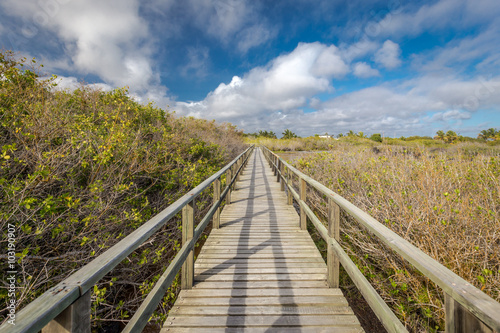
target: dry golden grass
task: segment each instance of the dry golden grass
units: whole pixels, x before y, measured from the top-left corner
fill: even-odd
[[[500,151],[496,148],[465,145],[431,152],[428,148],[379,145],[375,148],[343,142],[336,142],[329,152],[313,153],[294,162],[301,171],[324,184],[370,214],[379,221],[496,300],[500,301]],[[411,331],[434,331],[444,329],[444,298],[440,290],[392,251],[384,247],[354,221],[343,214],[341,228],[343,245],[358,266]],[[311,204],[320,215],[326,215],[325,202],[321,196],[311,191]]]

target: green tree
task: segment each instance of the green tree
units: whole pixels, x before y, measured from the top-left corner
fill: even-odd
[[[384,141],[382,139],[382,137],[380,133],[376,133],[372,135],[371,134],[370,140],[372,140],[376,142],[380,142]]]
[[[288,129],[287,129],[281,134],[283,135],[282,139],[288,139],[295,138],[298,136],[290,130]]]
[[[433,138],[436,139],[444,140],[445,135],[444,131],[440,130],[436,132],[436,136]]]
[[[481,131],[478,136],[478,139],[489,140],[499,140],[500,138],[500,130],[496,130],[495,128],[489,128],[491,129],[483,130]]]
[[[445,142],[450,143],[452,143],[458,140],[458,136],[457,133],[451,130],[448,130],[444,136],[444,138]]]

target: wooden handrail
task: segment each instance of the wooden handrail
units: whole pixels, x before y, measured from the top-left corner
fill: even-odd
[[[355,272],[352,266],[348,269],[347,265],[353,264],[347,255],[342,254],[341,247],[335,239],[329,236],[326,228],[307,205],[305,198],[305,192],[300,183],[307,183],[321,193],[351,216],[361,225],[372,233],[382,242],[400,255],[442,289],[445,294],[446,328],[447,332],[500,332],[500,304],[487,295],[404,239],[344,198],[330,189],[296,169],[266,147],[262,147],[266,157],[273,169],[295,199],[299,204],[303,216],[307,216],[315,226],[321,235],[340,259],[342,264],[367,300],[373,310],[387,329],[391,332],[400,332],[401,326],[387,325],[392,321],[388,319],[386,310],[381,310],[386,304],[374,298],[370,289],[371,285],[366,285],[366,280],[360,271]],[[295,174],[299,179],[302,195],[294,190],[289,176],[284,178],[291,173]],[[285,166],[285,171],[281,166]]]
[[[43,329],[57,317],[62,315],[66,312],[74,312],[75,305],[84,300],[88,303],[88,309],[90,313],[90,305],[89,290],[102,278],[164,225],[187,205],[193,202],[197,196],[214,183],[220,184],[220,178],[226,173],[226,187],[218,201],[214,203],[197,227],[192,238],[184,244],[130,322],[126,331],[141,331],[147,323],[151,315],[163,297],[161,291],[168,289],[182,265],[193,250],[197,241],[235,182],[237,177],[245,165],[255,146],[251,146],[223,168],[183,196],[105,252],[61,282],[47,291],[16,314],[16,325],[12,325],[6,322],[0,328],[0,333],[37,332]],[[90,333],[90,320],[87,327],[82,330]],[[230,172],[235,165],[239,166],[234,173]],[[65,330],[70,332],[76,329],[70,328]]]

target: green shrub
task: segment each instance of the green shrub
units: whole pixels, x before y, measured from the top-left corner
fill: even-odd
[[[118,242],[131,232],[223,166],[244,149],[241,134],[232,126],[191,118],[179,118],[150,104],[142,105],[134,101],[123,88],[108,92],[82,87],[72,92],[54,90],[54,79],[39,80],[34,61],[16,60],[10,52],[0,53],[0,143],[0,222],[2,230],[7,230],[6,224],[15,224],[17,236],[18,276],[17,309],[22,307]],[[100,325],[100,320],[121,321],[136,309],[180,247],[180,221],[175,218],[97,284],[92,295],[94,325]],[[175,283],[154,318],[160,321],[169,309],[177,288]],[[207,191],[198,199],[197,216],[206,212],[211,193]],[[0,247],[6,248],[6,239],[2,238]],[[6,318],[3,310],[0,318]],[[1,296],[7,291],[2,289]]]

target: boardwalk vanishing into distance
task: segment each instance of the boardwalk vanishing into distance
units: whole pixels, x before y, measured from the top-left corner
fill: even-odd
[[[232,194],[231,204],[225,207],[221,215],[220,229],[213,229],[195,262],[194,284],[192,289],[182,290],[163,327],[162,333],[183,332],[354,332],[363,332],[361,327],[339,288],[329,288],[326,279],[327,267],[307,231],[300,229],[298,215],[292,205],[287,205],[287,199],[260,149],[256,149],[251,157]]]

